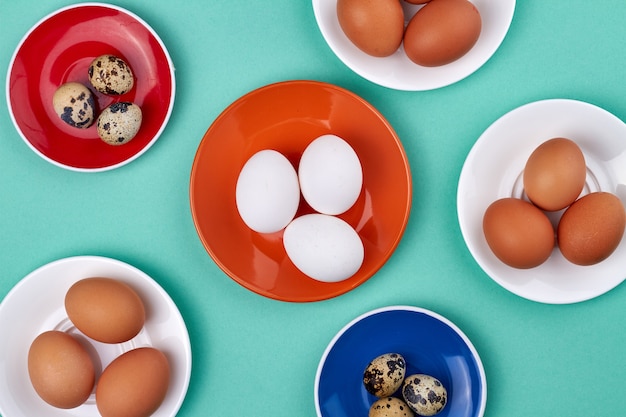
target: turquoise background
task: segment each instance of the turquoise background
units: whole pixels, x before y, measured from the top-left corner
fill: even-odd
[[[193,368],[190,386],[179,416],[316,416],[313,397],[315,371],[326,345],[347,322],[366,311],[387,305],[407,304],[431,309],[453,321],[467,334],[482,357],[488,381],[487,416],[617,416],[626,413],[626,284],[597,298],[573,305],[548,305],[526,300],[501,288],[480,269],[465,246],[456,218],[456,185],[466,155],[480,134],[504,113],[529,102],[547,98],[569,98],[587,101],[626,119],[626,3],[622,0],[519,0],[508,35],[495,55],[473,75],[448,87],[426,92],[395,91],[374,84],[353,73],[330,51],[316,24],[310,0],[185,1],[112,1],[144,18],[166,43],[176,68],[177,94],[173,114],[163,135],[148,152],[128,165],[112,171],[90,174],[67,171],[44,161],[26,146],[11,123],[5,99],[0,100],[0,298],[33,269],[58,259],[78,255],[100,255],[118,259],[138,267],[158,281],[178,305],[188,327],[193,350]],[[413,206],[407,230],[396,252],[382,269],[363,285],[337,298],[305,305],[270,300],[244,289],[222,273],[203,248],[193,226],[188,199],[189,176],[195,152],[205,131],[225,107],[247,92],[267,84],[290,79],[310,79],[329,82],[353,91],[374,105],[392,123],[404,145],[413,172]],[[4,84],[10,59],[21,37],[42,17],[71,2],[56,0],[0,0],[0,78]],[[0,335],[1,343],[11,343],[6,335]]]

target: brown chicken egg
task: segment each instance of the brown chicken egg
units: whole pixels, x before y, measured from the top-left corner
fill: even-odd
[[[469,0],[432,0],[419,9],[408,23],[404,36],[404,49],[409,59],[419,65],[430,67],[445,65],[462,57],[474,46],[480,35],[482,27],[482,19],[478,10]]]
[[[385,57],[394,53],[401,45],[404,32],[404,14],[402,6],[399,0],[338,0],[336,8],[338,20],[342,30],[351,42],[365,53],[377,57]]]
[[[149,347],[142,347],[127,352],[118,357],[105,368],[99,380],[96,390],[96,405],[102,417],[148,417],[156,411],[164,400],[168,389],[170,376],[170,369],[168,361],[164,353],[157,349]]]
[[[98,277],[94,277],[81,280],[72,285],[66,294],[65,301],[65,308],[69,318],[77,329],[92,339],[105,343],[121,343],[130,340],[140,332],[144,324],[145,318],[145,309],[142,301],[138,294],[127,284],[115,279]]]
[[[548,211],[558,211],[568,206],[578,198],[584,187],[586,176],[586,165],[584,156],[578,145],[572,140],[565,138],[554,138],[540,144],[531,154],[526,163],[523,174],[524,191],[530,200],[541,209]]]
[[[626,222],[626,213],[620,198],[608,192],[593,192],[582,197],[574,202],[563,214],[559,222],[557,230],[557,238],[560,250],[564,257],[574,264],[581,265],[591,265],[601,262],[610,256],[619,245],[624,234]]]
[[[51,330],[38,335],[31,344],[28,354],[28,372],[33,387],[39,396],[47,403],[57,408],[68,409],[78,407],[86,401],[92,392],[95,380],[95,372],[94,365],[88,352],[74,337],[61,331]]]
[[[549,218],[539,209],[525,200],[513,198],[502,198],[492,203],[484,213],[483,222],[483,232],[488,245],[496,257],[509,266],[520,269],[526,269],[538,266],[549,258],[555,245],[555,233]]]

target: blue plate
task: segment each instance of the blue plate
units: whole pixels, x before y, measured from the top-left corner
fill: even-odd
[[[484,369],[478,353],[463,332],[447,319],[428,310],[407,306],[393,306],[374,310],[360,316],[349,323],[333,338],[323,354],[316,373],[315,390],[316,411],[319,417],[367,417],[371,404],[378,399],[367,392],[362,382],[363,372],[370,361],[381,354],[395,352],[403,355],[407,363],[407,376],[414,373],[422,373],[437,377],[448,391],[448,405],[436,416],[472,417],[483,416],[486,404],[487,389]],[[400,389],[395,395],[401,398]]]

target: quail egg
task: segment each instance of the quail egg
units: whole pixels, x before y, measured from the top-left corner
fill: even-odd
[[[121,95],[126,93],[132,89],[134,85],[134,78],[133,73],[129,65],[122,59],[114,55],[107,54],[96,57],[91,63],[88,69],[89,80],[95,89],[103,94],[112,95]]]
[[[363,382],[367,391],[373,395],[380,398],[390,396],[401,386],[405,376],[406,370],[406,362],[402,355],[395,353],[387,353],[379,356],[372,360],[365,369],[363,376]]]
[[[415,415],[405,402],[398,398],[394,397],[386,397],[378,400],[371,405],[369,412],[368,417],[412,417]]]
[[[142,121],[142,112],[139,106],[130,102],[117,102],[107,107],[100,115],[97,122],[97,128],[98,134],[103,141],[111,145],[121,145],[127,143],[136,136],[140,128]]]
[[[95,103],[94,98],[90,90],[82,84],[77,82],[69,82],[60,86],[55,92],[53,96],[53,107],[57,115],[66,123],[71,126],[83,129],[90,127],[95,122]]]
[[[411,409],[417,414],[421,416],[432,416],[443,410],[447,402],[447,390],[439,380],[431,376],[423,374],[414,374],[407,377],[402,388],[402,396]]]

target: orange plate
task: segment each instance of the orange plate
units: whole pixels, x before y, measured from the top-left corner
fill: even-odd
[[[386,262],[397,246],[407,225],[411,204],[411,178],[409,165],[401,143],[392,127],[375,108],[358,96],[337,86],[315,81],[285,81],[262,87],[243,96],[224,110],[207,130],[196,153],[191,172],[190,187],[191,212],[198,235],[209,254],[223,271],[242,286],[263,296],[284,301],[297,302],[319,301],[340,295],[358,286],[372,276]],[[365,258],[360,270],[352,277],[336,283],[319,282],[304,275],[288,259],[282,244],[282,233],[260,234],[249,229],[240,218],[235,201],[236,182],[244,163],[255,153],[264,149],[274,149],[282,153],[297,167],[302,153],[308,144],[320,135],[328,133],[338,135],[348,142],[359,156],[363,170],[363,189],[359,198],[352,208],[340,216],[355,228],[365,245]],[[312,211],[302,198],[297,216]]]

